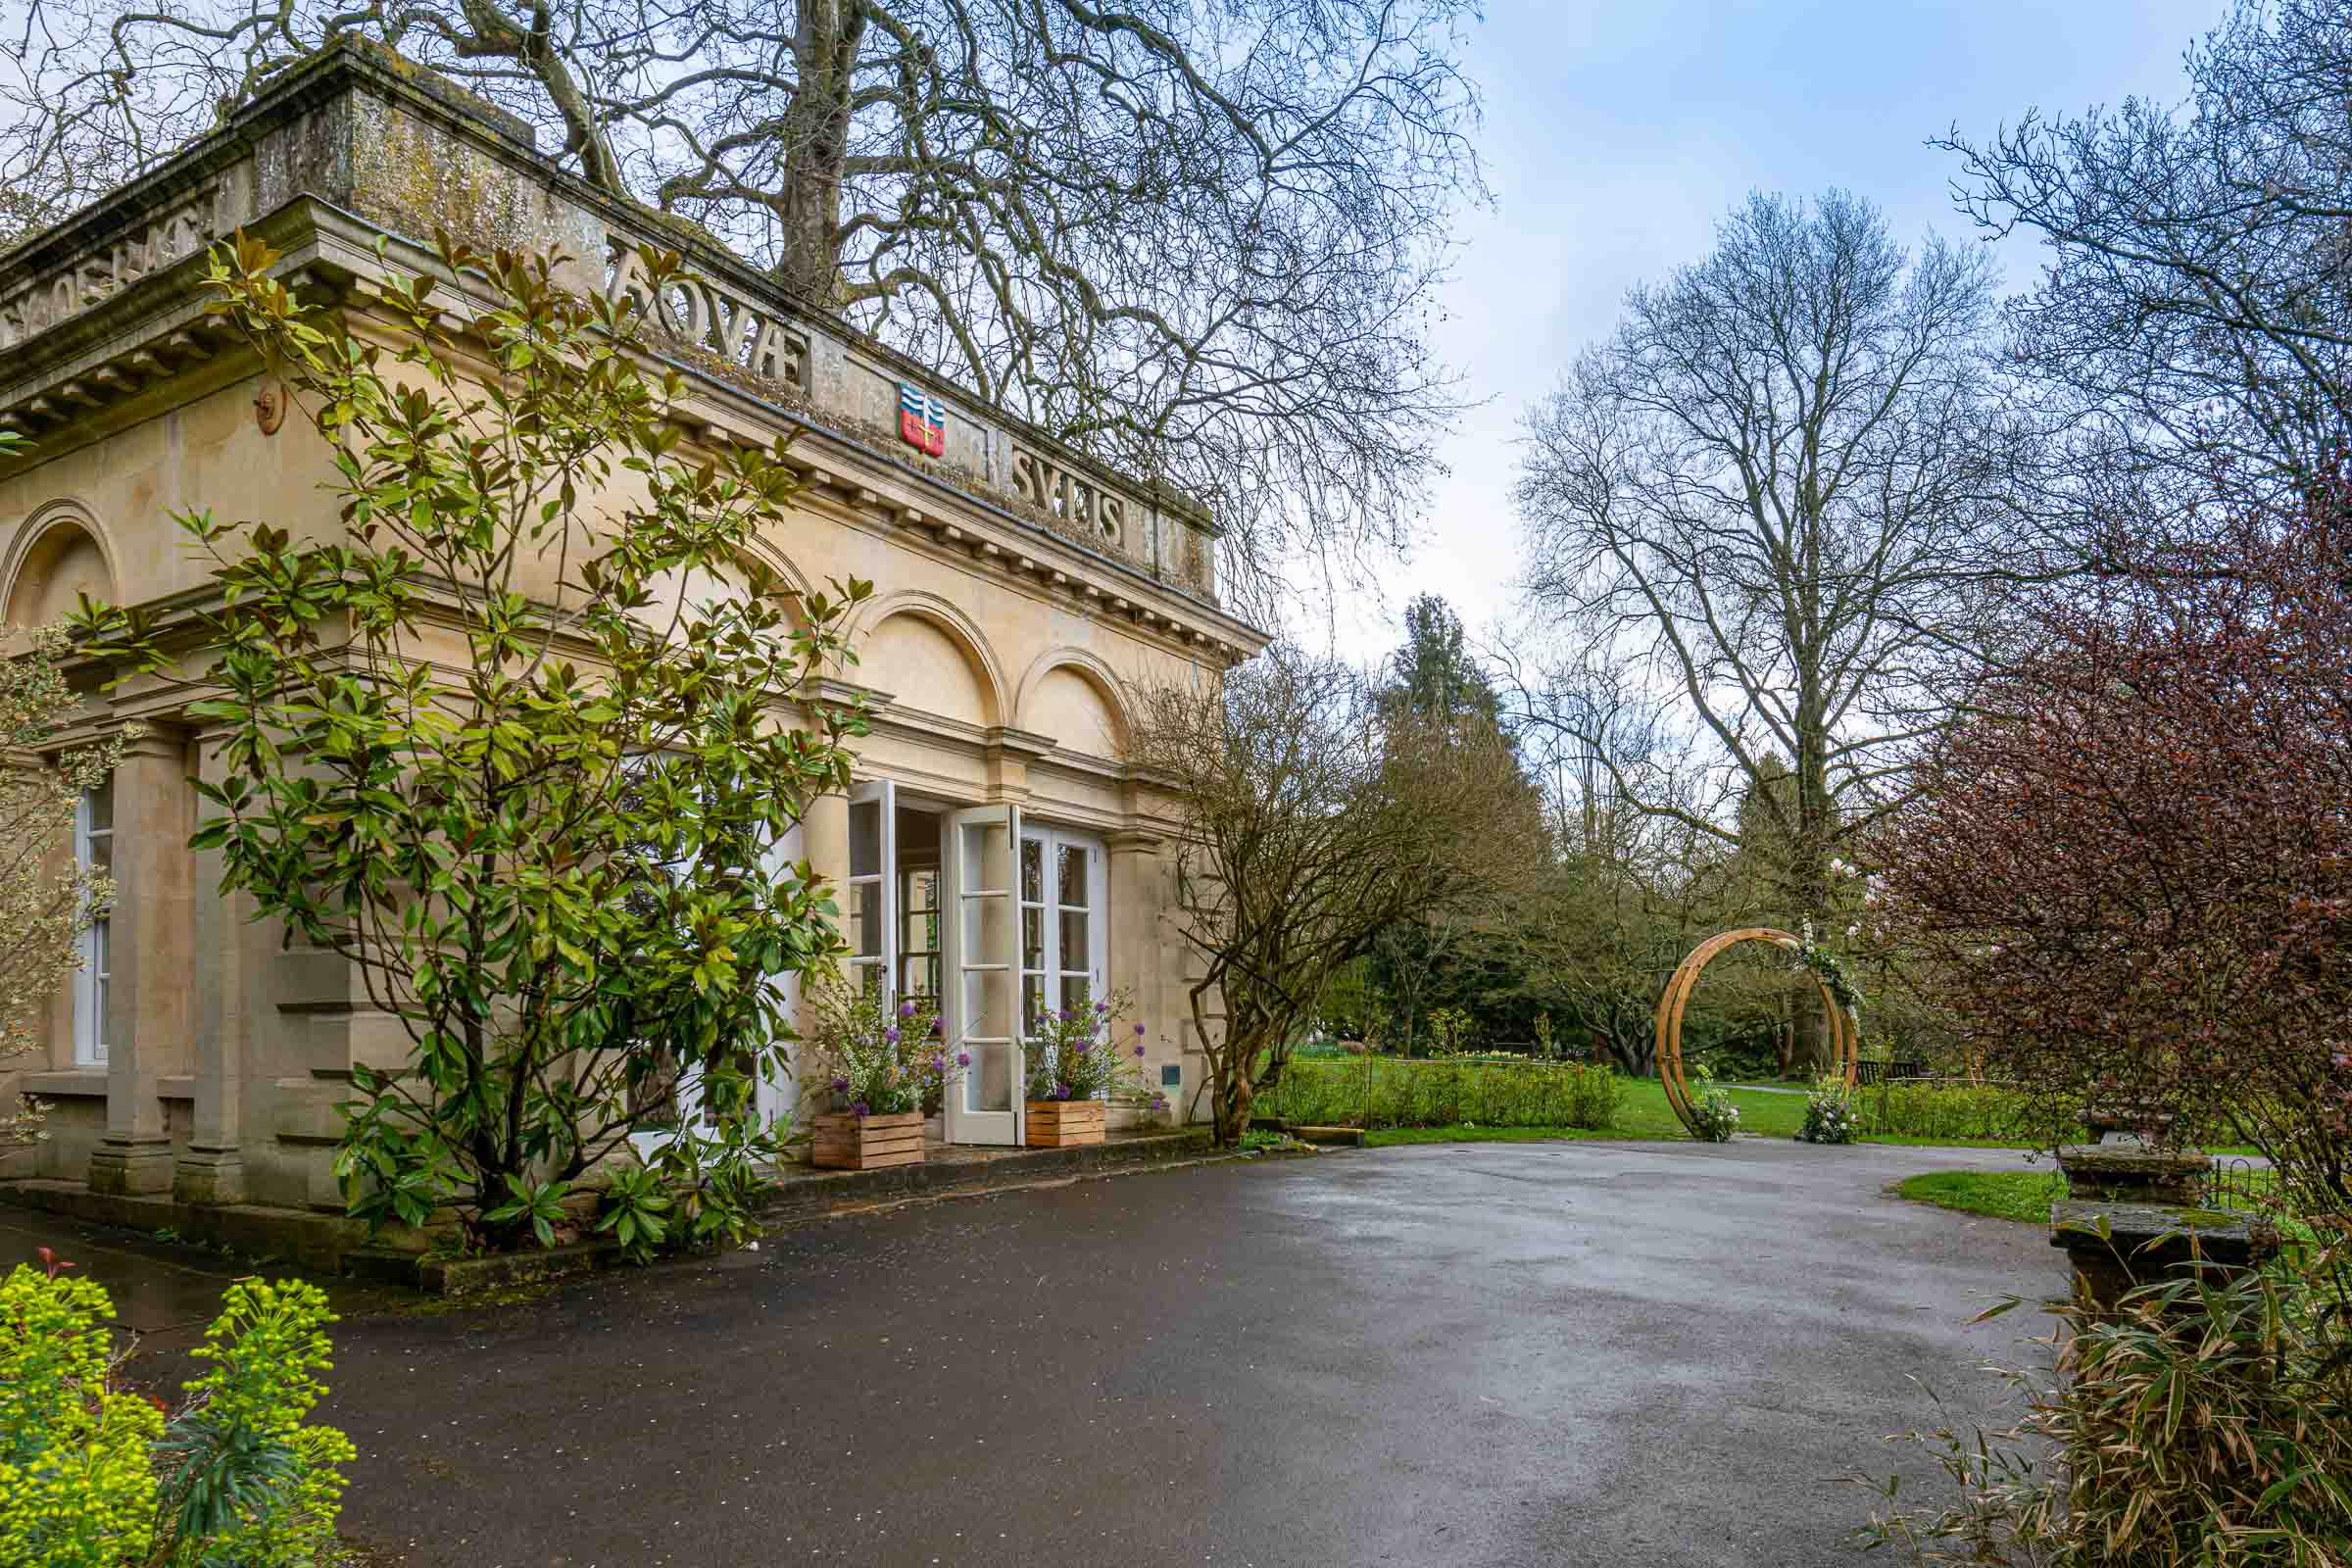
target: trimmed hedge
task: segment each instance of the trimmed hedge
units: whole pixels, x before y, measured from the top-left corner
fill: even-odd
[[[1858,1088],[1851,1099],[1864,1136],[1906,1137],[1962,1141],[2025,1142],[2047,1146],[2081,1137],[2075,1119],[2058,1117],[2018,1091],[1992,1086],[1949,1082],[1888,1081]]]
[[[1266,1112],[1305,1124],[1358,1125],[1370,1128],[1457,1125],[1572,1127],[1596,1131],[1611,1127],[1626,1088],[1610,1068],[1576,1064],[1509,1063],[1465,1060],[1374,1058],[1354,1060],[1291,1060],[1278,1086],[1260,1102]]]

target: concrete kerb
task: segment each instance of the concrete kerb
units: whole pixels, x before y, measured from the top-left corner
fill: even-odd
[[[173,1231],[186,1241],[250,1255],[279,1257],[316,1272],[342,1274],[457,1297],[546,1282],[602,1268],[619,1259],[619,1248],[604,1238],[538,1251],[486,1258],[440,1257],[417,1248],[387,1247],[360,1221],[338,1214],[254,1204],[203,1205],[160,1196],[97,1194],[78,1183],[39,1179],[0,1180],[0,1203],[147,1233]],[[795,1164],[780,1172],[776,1191],[756,1216],[766,1226],[787,1226],[845,1212],[863,1212],[913,1201],[967,1196],[1219,1157],[1206,1128],[1116,1136],[1106,1144],[1077,1148],[955,1152],[917,1165],[868,1171],[832,1171]]]

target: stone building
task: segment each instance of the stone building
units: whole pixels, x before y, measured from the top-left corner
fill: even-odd
[[[519,122],[377,50],[346,44],[290,71],[217,131],[100,204],[0,255],[0,424],[31,438],[29,455],[0,466],[0,592],[11,626],[54,621],[83,593],[121,603],[192,607],[207,589],[168,511],[195,505],[325,537],[336,527],[320,443],[239,342],[199,311],[201,251],[243,227],[283,253],[283,268],[357,313],[379,267],[424,270],[436,226],[476,244],[561,249],[583,288],[637,289],[639,243],[684,251],[699,280],[653,302],[663,353],[688,378],[678,416],[691,445],[797,438],[794,525],[770,543],[774,564],[808,586],[856,575],[878,585],[858,622],[860,684],[877,713],[851,796],[821,800],[792,846],[845,888],[852,949],[899,986],[939,993],[958,1036],[984,1033],[1015,981],[1033,1003],[1130,988],[1154,1044],[1150,1075],[1181,1108],[1195,1104],[1200,1067],[1182,1027],[1184,956],[1162,923],[1169,879],[1152,792],[1122,760],[1123,690],[1136,682],[1204,679],[1263,647],[1264,636],[1218,607],[1212,519],[1197,505],[1108,472],[837,322],[800,310],[735,257],[549,167]],[[192,778],[219,765],[180,690],[130,683],[88,709],[86,735],[135,719],[144,726],[106,791],[84,802],[74,852],[111,867],[121,893],[76,980],[49,1010],[44,1054],[0,1081],[52,1103],[49,1143],[0,1158],[0,1175],[86,1183],[91,1192],[329,1210],[342,1206],[330,1168],[351,1063],[397,1058],[406,1038],[335,955],[287,946],[187,843],[197,815]],[[1020,1140],[1011,1041],[950,1097],[939,1135],[959,1143]],[[978,898],[1020,902],[1045,937],[1018,952],[943,951],[933,913]]]

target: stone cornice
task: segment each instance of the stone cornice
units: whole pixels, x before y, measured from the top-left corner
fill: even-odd
[[[657,351],[690,378],[683,419],[713,439],[740,439],[763,427],[805,430],[813,460],[802,470],[816,499],[845,503],[887,527],[920,530],[932,548],[973,559],[1136,627],[1196,657],[1230,662],[1263,647],[1265,635],[1215,608],[1212,520],[1196,503],[1110,471],[836,319],[809,312],[697,227],[595,189],[537,156],[520,122],[372,45],[340,44],[290,70],[222,127],[112,196],[0,257],[0,427],[56,439],[233,344],[195,299],[204,247],[242,226],[261,233],[285,254],[285,268],[342,287],[374,271],[377,243],[390,240],[394,265],[416,270],[429,259],[422,236],[445,223],[472,243],[558,248],[577,258],[573,286],[637,296],[658,327]],[[944,413],[939,456],[901,442],[896,418],[901,385],[921,388]],[[698,276],[655,292],[633,269],[639,243],[680,253]]]

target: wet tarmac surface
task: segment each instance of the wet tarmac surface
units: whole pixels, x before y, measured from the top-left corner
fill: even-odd
[[[1968,1326],[1992,1297],[2052,1292],[2061,1266],[2039,1228],[1953,1214],[1886,1198],[1885,1185],[1919,1169],[2016,1166],[2009,1152],[1808,1147],[1746,1139],[1722,1148],[1682,1144],[1430,1146],[1147,1173],[842,1220],[770,1236],[757,1252],[599,1278],[517,1307],[353,1315],[339,1326],[328,1408],[359,1446],[345,1528],[423,1568],[628,1568],[657,1564],[1015,1564],[1800,1565],[1856,1561],[1843,1543],[1872,1500],[1839,1477],[1901,1468],[1917,1485],[1934,1467],[1881,1438],[1936,1418],[1915,1378],[1948,1397],[1946,1416],[1987,1413],[1998,1392],[1980,1364],[2026,1359],[2034,1313]]]

